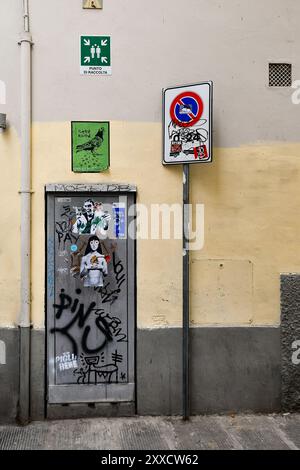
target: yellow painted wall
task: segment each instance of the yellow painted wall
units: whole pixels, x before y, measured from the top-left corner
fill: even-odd
[[[193,201],[204,201],[206,210],[205,227],[205,247],[200,253],[194,253],[194,259],[251,260],[253,273],[253,285],[245,285],[241,288],[239,280],[240,275],[244,276],[245,265],[236,262],[236,269],[228,269],[227,287],[216,284],[214,293],[217,297],[223,292],[222,308],[212,310],[210,316],[201,315],[208,302],[214,303],[214,296],[207,300],[202,294],[198,296],[194,276],[193,285],[192,306],[197,305],[198,310],[193,309],[193,321],[198,322],[233,324],[237,323],[260,324],[271,324],[280,322],[280,272],[300,272],[300,224],[299,219],[300,195],[299,189],[300,179],[300,144],[274,144],[245,146],[233,149],[218,149],[215,153],[215,160],[212,166],[193,168],[192,177]],[[240,296],[246,300],[250,298],[244,293],[252,287],[253,293],[252,304],[242,310],[233,311],[228,309],[229,300],[226,294],[235,284]],[[201,270],[199,269],[199,280],[201,284]]]
[[[147,204],[181,202],[181,185],[182,177],[180,168],[164,168],[161,164],[161,126],[154,124],[111,122],[111,167],[109,171],[101,174],[75,174],[71,172],[70,123],[53,123],[35,124],[33,128],[33,187],[35,192],[33,198],[33,243],[34,249],[32,261],[33,305],[32,311],[33,321],[36,326],[42,326],[44,322],[43,301],[44,297],[44,280],[42,275],[44,271],[44,184],[54,182],[88,182],[97,183],[110,181],[136,184],[138,189],[138,201]],[[137,269],[138,295],[138,325],[173,324],[180,319],[181,285],[181,240],[152,241],[142,240],[137,245],[138,264]]]
[[[259,325],[279,323],[280,311],[279,272],[300,272],[299,247],[300,224],[298,220],[300,173],[300,144],[286,144],[271,143],[215,150],[214,164],[191,166],[192,203],[205,203],[205,244],[203,250],[191,253],[191,315],[193,324]],[[111,122],[111,169],[104,174],[75,174],[71,172],[70,122],[33,124],[33,135],[32,260],[32,316],[35,327],[44,327],[44,185],[48,183],[83,182],[120,182],[136,184],[138,189],[138,202],[148,205],[152,203],[182,203],[182,168],[161,166],[161,125],[156,123]],[[181,324],[182,249],[180,240],[139,240],[137,245],[138,327],[173,326]],[[16,133],[12,130],[0,136],[0,149],[3,180],[0,199],[2,219],[0,262],[0,325],[12,325],[16,322],[19,305],[20,250],[19,229],[19,202],[20,148]]]
[[[1,187],[0,208],[1,220],[0,243],[0,326],[13,326],[17,319],[19,313],[20,271],[20,199],[18,192],[20,188],[20,144],[17,134],[13,128],[7,128],[5,132],[0,132],[0,175]]]

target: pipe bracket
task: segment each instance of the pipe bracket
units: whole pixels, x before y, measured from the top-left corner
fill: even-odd
[[[28,42],[31,46],[32,45],[34,44],[32,40],[32,37],[30,33],[23,32],[18,42],[19,46],[20,45],[24,42]]]

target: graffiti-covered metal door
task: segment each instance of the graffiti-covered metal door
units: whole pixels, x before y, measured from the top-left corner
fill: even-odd
[[[82,185],[48,185],[47,190],[47,319],[48,403],[57,403],[134,401],[135,283],[134,241],[132,235],[134,231],[134,217],[130,215],[130,208],[134,203],[134,187],[123,185],[94,185],[87,188]]]

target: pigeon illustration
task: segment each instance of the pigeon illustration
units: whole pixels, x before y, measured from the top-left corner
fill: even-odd
[[[76,146],[76,152],[85,151],[89,151],[94,155],[95,155],[97,150],[101,145],[103,141],[104,128],[103,127],[99,129],[94,138],[82,144]]]

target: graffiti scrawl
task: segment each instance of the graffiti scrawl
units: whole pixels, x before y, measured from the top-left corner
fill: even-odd
[[[109,383],[119,383],[119,369],[118,364],[123,362],[123,357],[116,349],[111,355],[111,362],[106,364],[101,363],[104,362],[104,354],[101,356],[89,356],[89,357],[82,355],[80,359],[81,365],[79,368],[74,370],[73,374],[78,376],[77,381],[78,384],[88,384]],[[123,382],[126,378],[126,374],[122,373],[121,375],[121,379]]]

